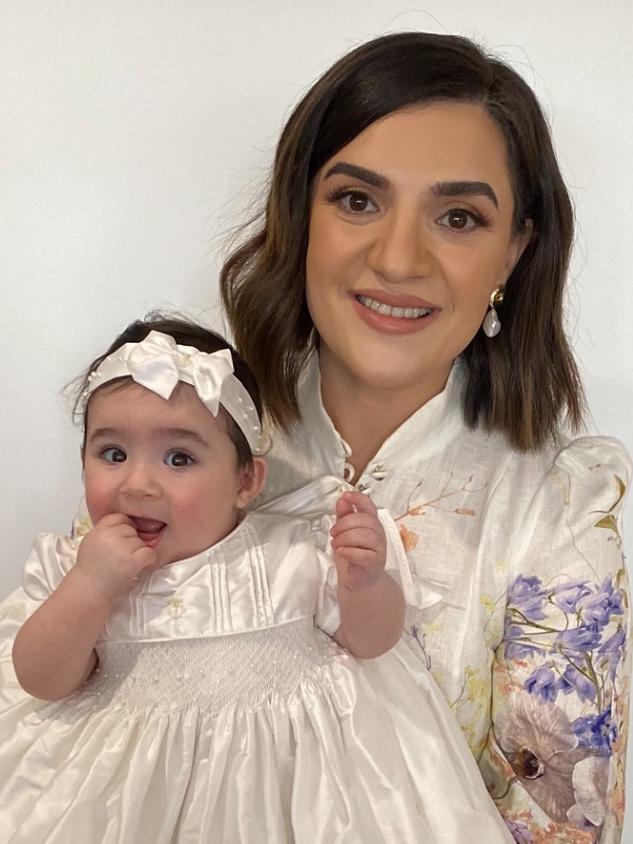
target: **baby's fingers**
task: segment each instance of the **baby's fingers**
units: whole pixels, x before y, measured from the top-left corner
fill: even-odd
[[[145,545],[135,550],[132,555],[134,566],[134,572],[136,576],[153,568],[156,564],[158,556],[155,550]]]
[[[337,518],[352,513],[363,513],[377,515],[377,509],[373,502],[366,494],[359,492],[344,492],[337,502],[336,512]]]
[[[384,566],[381,554],[375,549],[345,545],[336,549],[335,560],[339,559],[365,570],[372,569],[378,569],[382,570]]]
[[[330,533],[332,537],[337,536],[350,529],[361,528],[372,530],[378,534],[383,533],[383,529],[379,520],[371,514],[355,512],[338,518],[331,528]]]
[[[331,543],[333,548],[337,550],[345,546],[353,547],[361,549],[376,549],[384,546],[384,539],[383,534],[372,527],[359,526],[361,527],[353,527],[333,533]]]

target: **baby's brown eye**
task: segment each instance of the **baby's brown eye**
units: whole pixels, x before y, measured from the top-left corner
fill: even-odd
[[[120,463],[125,462],[126,458],[125,452],[118,448],[114,447],[108,447],[101,452],[101,456],[106,462],[113,463]]]
[[[165,457],[164,462],[171,467],[180,468],[187,466],[195,462],[191,456],[183,452],[175,451],[168,453]]]

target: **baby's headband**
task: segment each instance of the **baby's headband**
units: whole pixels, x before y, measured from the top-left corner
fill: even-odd
[[[182,381],[193,386],[199,398],[214,416],[218,415],[219,405],[223,406],[239,427],[254,454],[263,454],[261,425],[256,408],[247,390],[234,374],[231,352],[225,349],[210,353],[201,352],[194,347],[177,344],[171,336],[157,331],[151,331],[142,342],[125,344],[103,360],[96,369],[88,375],[88,385],[83,395],[86,400],[97,388],[114,379],[128,376],[139,384],[166,399],[170,397],[178,382]]]

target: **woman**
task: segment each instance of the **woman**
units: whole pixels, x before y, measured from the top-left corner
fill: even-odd
[[[396,518],[415,575],[406,627],[408,642],[442,687],[478,761],[489,790],[518,842],[619,842],[623,815],[625,740],[628,696],[624,656],[627,600],[618,519],[630,471],[629,458],[618,441],[594,436],[570,440],[564,431],[579,429],[583,408],[582,386],[562,325],[563,293],[573,233],[572,211],[543,115],[532,91],[515,72],[464,38],[405,32],[373,40],[342,58],[314,85],[293,112],[280,138],[265,213],[258,228],[228,259],[221,278],[223,298],[239,350],[256,372],[276,424],[267,497],[272,498],[306,485],[305,511],[327,507],[336,487],[363,489]]]

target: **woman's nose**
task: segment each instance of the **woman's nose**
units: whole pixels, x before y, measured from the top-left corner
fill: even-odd
[[[374,270],[387,283],[397,283],[428,277],[433,265],[433,255],[430,249],[429,235],[420,216],[420,212],[413,209],[399,210],[394,209],[391,213],[387,214],[376,232],[376,238],[370,253],[370,261]]]

